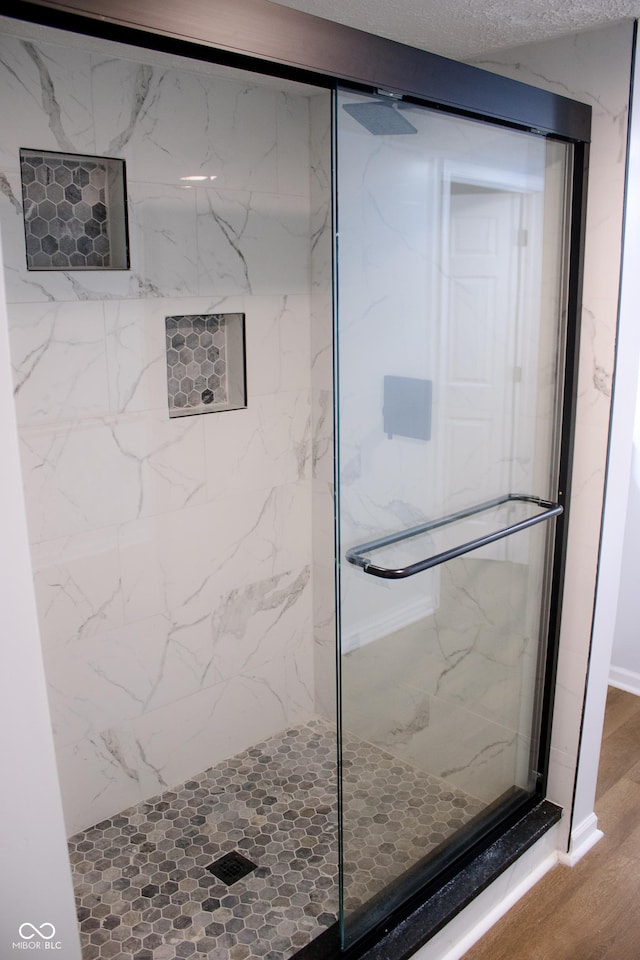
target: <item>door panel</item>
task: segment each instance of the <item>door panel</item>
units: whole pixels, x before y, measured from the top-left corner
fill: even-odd
[[[462,852],[505,811],[536,791],[540,701],[548,617],[548,586],[557,492],[557,452],[564,289],[563,261],[570,148],[530,134],[341,89],[336,105],[337,191],[337,473],[341,715],[341,918],[344,944],[353,942],[400,900]],[[398,115],[386,129],[389,109]]]

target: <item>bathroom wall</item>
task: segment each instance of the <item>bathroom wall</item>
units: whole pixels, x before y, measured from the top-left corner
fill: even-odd
[[[637,584],[637,557],[640,540],[640,391],[635,403],[635,420],[632,436],[626,440],[631,443],[631,465],[625,509],[625,528],[620,581],[611,659],[610,679],[613,684],[636,694],[640,694],[640,632],[638,628],[640,617]],[[631,406],[630,390],[625,401]],[[634,216],[630,209],[629,216]]]
[[[310,189],[308,97],[241,79],[213,78],[208,67],[127,49],[106,47],[51,32],[45,40],[10,36],[8,21],[0,45],[3,135],[0,151],[0,220],[4,241],[12,361],[35,585],[67,827],[73,833],[309,715],[314,711],[311,570]],[[19,147],[119,156],[127,162],[131,271],[26,272],[18,156]],[[168,420],[164,321],[166,315],[241,312],[246,313],[248,409]]]

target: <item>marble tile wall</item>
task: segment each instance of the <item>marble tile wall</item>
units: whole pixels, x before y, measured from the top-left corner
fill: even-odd
[[[152,65],[139,61],[140,52],[83,44],[51,31],[44,40],[11,35],[5,20],[0,41],[0,91],[3,133],[0,149],[0,221],[4,245],[13,371],[35,580],[55,737],[68,830],[75,832],[304,718],[313,712],[311,557],[311,439],[308,98],[241,80],[218,78],[155,58]],[[130,272],[26,272],[19,166],[19,147],[118,156],[127,161],[132,266]],[[248,407],[218,416],[168,419],[164,318],[211,313],[246,314]]]

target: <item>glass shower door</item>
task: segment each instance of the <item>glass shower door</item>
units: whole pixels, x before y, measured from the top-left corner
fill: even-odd
[[[352,943],[402,899],[456,857],[509,810],[535,792],[554,523],[562,508],[558,503],[558,435],[563,362],[564,268],[571,151],[564,143],[382,97],[339,90],[336,104],[337,266],[337,469],[341,714],[341,913],[344,944]]]

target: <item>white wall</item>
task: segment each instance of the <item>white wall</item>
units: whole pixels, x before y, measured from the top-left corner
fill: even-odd
[[[615,492],[611,490],[611,509],[619,517],[620,535],[625,534],[620,567],[620,581],[611,659],[610,683],[640,695],[640,597],[638,593],[638,579],[640,539],[640,390],[636,398],[634,424],[633,387],[638,378],[638,361],[640,357],[640,326],[637,322],[638,303],[640,299],[640,276],[635,268],[640,252],[640,228],[637,214],[640,204],[640,94],[638,75],[634,85],[638,92],[631,127],[630,164],[624,253],[625,261],[621,302],[620,329],[620,352],[616,377],[615,424],[621,436],[617,456],[612,452],[610,475],[615,468],[621,477]],[[624,482],[628,478],[627,489]]]
[[[21,940],[17,930],[22,923],[53,924],[61,949],[55,955],[71,960],[80,960],[79,943],[44,676],[28,546],[26,520],[12,392],[1,250],[0,255],[0,446],[3,464],[0,473],[0,501],[3,505],[2,535],[0,539],[0,620],[2,624],[2,642],[0,646],[0,702],[3,711],[0,726],[0,762],[2,770],[0,853],[3,874],[2,895],[0,899],[0,955],[7,958],[14,953],[12,944]]]

